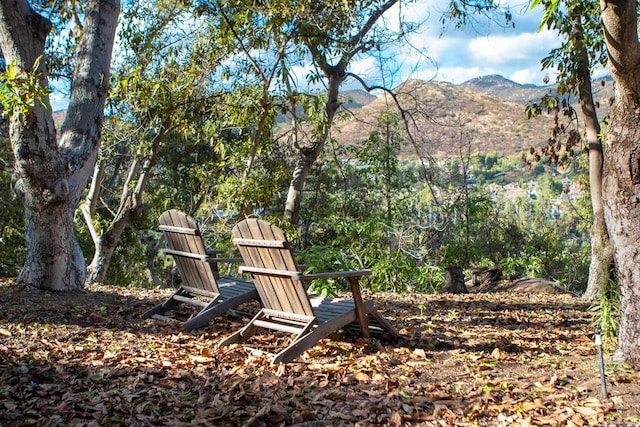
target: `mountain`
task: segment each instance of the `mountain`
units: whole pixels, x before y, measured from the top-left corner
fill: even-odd
[[[343,108],[347,109],[360,108],[376,100],[377,97],[363,90],[346,90],[341,93],[341,99]]]
[[[499,75],[489,75],[472,79],[465,82],[460,85],[478,92],[496,96],[507,101],[525,104],[529,102],[536,101],[546,94],[551,95],[555,93],[555,86],[538,86],[531,84],[521,84],[514,82]]]
[[[461,86],[470,88],[478,92],[496,96],[502,99],[518,103],[525,104],[538,101],[545,95],[556,96],[556,85],[537,86],[532,84],[519,84],[499,75],[488,75],[469,80],[461,84]],[[601,120],[609,111],[609,101],[614,97],[613,80],[609,75],[601,78],[594,79],[592,83],[592,89],[595,103],[600,104],[601,109],[598,113]],[[579,110],[579,106],[575,97],[564,97],[574,103],[577,110]]]
[[[547,140],[553,124],[552,118],[545,116],[527,120],[523,104],[508,101],[497,96],[481,92],[467,85],[456,85],[448,83],[412,80],[394,89],[397,98],[410,118],[411,132],[415,137],[415,144],[406,144],[401,149],[400,155],[404,157],[414,157],[417,153],[439,157],[460,156],[461,150],[465,154],[469,149],[472,153],[489,152],[493,151],[504,154],[511,154],[527,150],[532,144],[541,144]],[[391,96],[386,94],[357,110],[353,109],[336,122],[336,130],[332,136],[345,145],[358,144],[376,130],[382,133],[383,129],[378,126],[378,120],[385,111],[390,110],[400,114]],[[407,135],[400,125],[398,132],[403,139],[407,139]]]
[[[415,157],[417,153],[439,157],[459,156],[465,152],[478,153],[496,152],[506,155],[523,153],[531,147],[541,147],[546,145],[554,125],[553,116],[545,115],[528,119],[525,113],[525,104],[538,101],[544,94],[555,95],[554,86],[520,85],[501,76],[493,75],[473,79],[458,85],[440,82],[413,80],[393,89],[410,120],[414,142],[403,146],[399,155],[406,157]],[[359,108],[354,106],[338,118],[332,136],[339,142],[346,145],[360,144],[374,131],[385,132],[377,123],[383,112],[390,110],[400,114],[391,96],[385,93]],[[610,85],[605,79],[594,82],[595,97],[600,106],[598,112],[600,119],[608,113],[608,98],[613,93]],[[406,130],[397,129],[403,139],[408,140]],[[574,105],[578,112],[580,106]]]

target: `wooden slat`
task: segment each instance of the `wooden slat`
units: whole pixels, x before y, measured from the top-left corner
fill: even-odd
[[[168,225],[161,224],[160,226],[159,224],[159,230],[162,231],[192,235],[200,235],[200,231],[197,229],[192,228],[188,227],[180,227]]]
[[[198,295],[205,297],[212,298],[219,294],[217,293],[219,292],[213,292],[208,290],[197,288],[190,287],[182,284],[181,288],[191,294]]]
[[[194,298],[191,298],[178,295],[173,295],[173,299],[193,305],[202,307],[206,307],[208,304],[208,302],[201,301]]]
[[[288,312],[272,310],[264,307],[263,312],[266,318],[275,318],[287,320],[297,322],[303,323],[307,323],[315,318],[315,316],[311,316]]]
[[[294,280],[299,280],[302,278],[302,274],[297,271],[279,270],[263,268],[254,267],[246,266],[242,266],[238,269],[240,273],[250,273],[268,276],[288,277]]]
[[[293,326],[287,324],[283,324],[269,321],[261,320],[255,320],[253,324],[258,327],[260,327],[278,331],[296,334],[298,334],[305,328]]]
[[[262,247],[277,248],[288,248],[288,242],[285,240],[270,240],[260,239],[238,238],[233,239],[233,243],[237,245],[248,246]]]
[[[182,212],[175,210],[169,210],[162,214],[159,221],[167,242],[167,253],[173,255],[183,282],[188,286],[218,293],[219,291],[215,279],[215,275],[211,267],[207,262],[207,252],[200,232],[195,220]]]
[[[162,321],[170,323],[179,323],[181,322],[176,319],[172,318],[159,314],[155,314],[151,316],[151,318]]]
[[[167,248],[163,250],[165,254],[183,257],[196,259],[202,261],[207,261],[208,263],[209,257],[210,256],[206,255],[181,251],[168,248]]]

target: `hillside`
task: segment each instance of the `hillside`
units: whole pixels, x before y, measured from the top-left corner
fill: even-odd
[[[461,148],[465,151],[469,145],[472,153],[493,151],[505,154],[513,154],[527,149],[533,144],[542,144],[548,137],[552,124],[552,117],[543,117],[527,120],[522,104],[507,101],[497,96],[479,92],[469,87],[438,82],[426,82],[414,80],[406,83],[395,90],[399,101],[411,117],[417,148],[422,155],[428,154],[437,157],[459,155]],[[343,120],[338,121],[334,135],[337,140],[347,145],[359,143],[377,128],[377,122],[382,113],[388,109],[398,112],[390,95],[384,95],[358,110],[351,110],[351,114],[343,116]],[[402,148],[401,156],[416,156],[415,147],[410,145]],[[406,133],[401,129],[400,134],[406,139]]]
[[[555,91],[552,86],[521,85],[499,76],[486,76],[470,80],[460,85],[441,82],[410,81],[396,88],[397,98],[409,116],[415,140],[415,146],[410,145],[402,147],[401,156],[415,156],[417,149],[420,153],[438,157],[459,156],[461,148],[465,152],[469,146],[471,153],[496,152],[506,155],[518,154],[534,146],[543,146],[549,137],[553,124],[553,116],[543,116],[528,120],[525,114],[525,104],[538,100],[545,94],[553,95]],[[347,145],[357,144],[366,139],[378,127],[377,122],[382,113],[390,109],[398,113],[399,111],[390,95],[381,95],[367,104],[359,97],[362,109],[352,104],[347,107],[349,111],[336,124],[334,136],[338,141]],[[595,97],[600,106],[598,113],[601,118],[608,114],[608,100],[612,95],[612,85],[605,79],[594,82]],[[406,139],[406,131],[400,130],[402,137]]]

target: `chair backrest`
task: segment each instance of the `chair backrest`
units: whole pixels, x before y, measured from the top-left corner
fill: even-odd
[[[159,228],[164,234],[167,244],[166,253],[173,256],[184,285],[194,288],[205,290],[210,292],[219,293],[219,290],[212,267],[208,261],[208,257],[202,236],[196,221],[191,217],[180,211],[174,209],[164,212],[159,219]]]
[[[263,220],[251,218],[242,221],[235,226],[232,231],[233,241],[237,246],[245,264],[240,271],[249,272],[252,276],[264,307],[272,310],[308,316],[315,316],[305,287],[301,279],[301,274],[298,269],[289,243],[283,230]]]

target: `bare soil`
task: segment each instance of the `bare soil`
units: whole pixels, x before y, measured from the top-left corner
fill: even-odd
[[[350,332],[335,333],[303,354],[295,363],[270,367],[269,355],[283,340],[264,334],[248,346],[235,345],[216,351],[218,340],[240,327],[257,308],[255,304],[241,308],[247,315],[223,317],[192,334],[183,333],[179,324],[140,319],[140,314],[169,295],[169,290],[132,289],[109,286],[91,286],[83,292],[54,293],[18,288],[7,282],[0,284],[0,426],[223,425],[278,426],[285,425],[325,426],[346,425],[438,426],[585,425],[640,425],[640,375],[629,367],[610,363],[610,355],[605,353],[607,397],[602,399],[589,305],[574,296],[533,293],[506,293],[454,295],[373,295],[381,312],[396,325],[405,338],[395,343],[382,338],[362,339]],[[186,310],[177,314],[183,318],[191,314]]]

